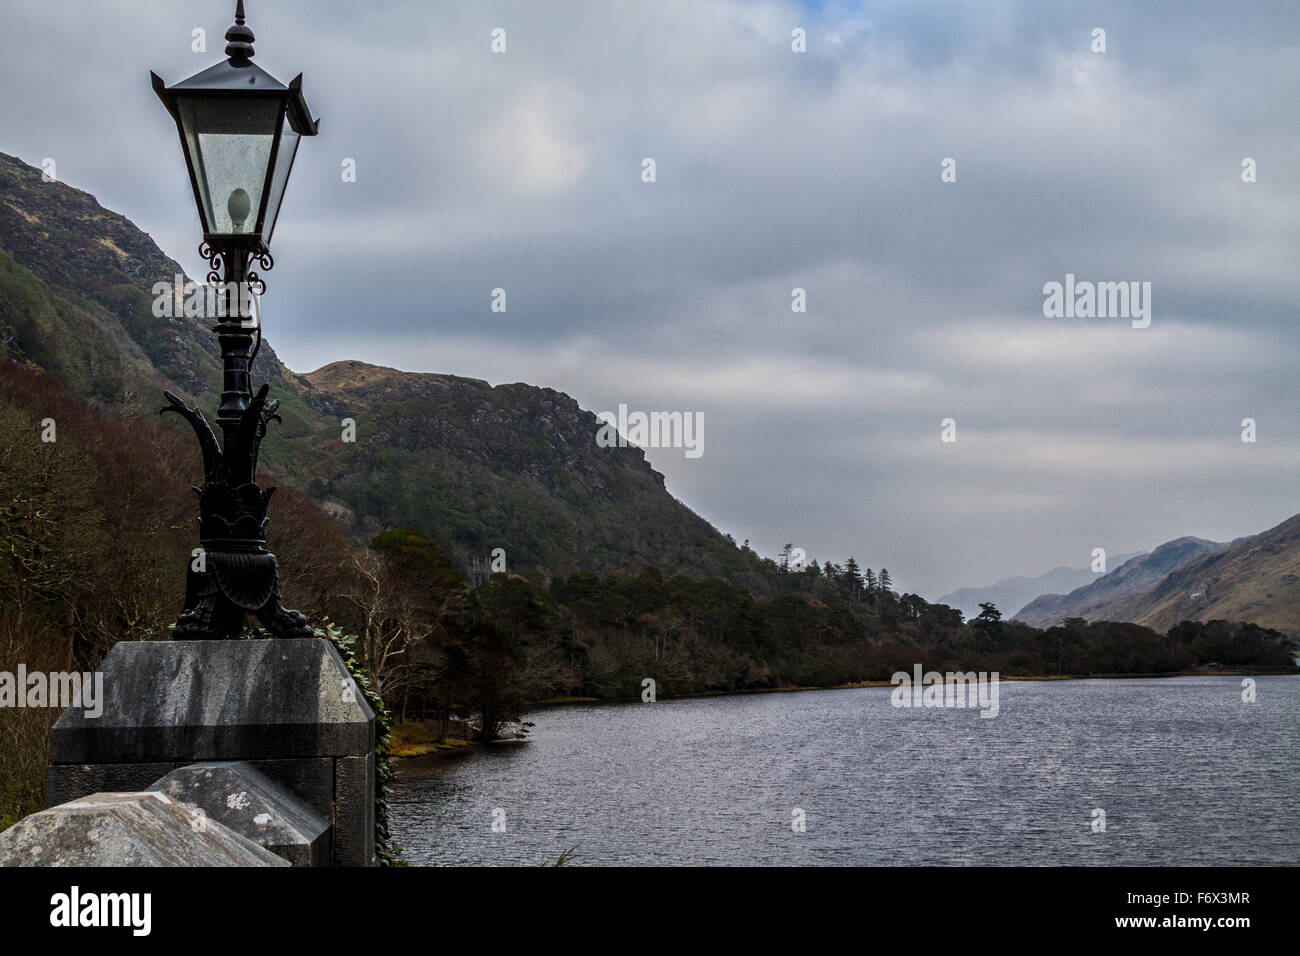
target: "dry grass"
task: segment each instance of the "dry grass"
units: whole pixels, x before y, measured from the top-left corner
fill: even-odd
[[[409,757],[424,756],[435,752],[455,750],[469,746],[470,742],[462,738],[449,736],[445,741],[438,742],[439,723],[434,721],[409,721],[404,723],[394,723],[390,731],[390,752],[397,757]]]

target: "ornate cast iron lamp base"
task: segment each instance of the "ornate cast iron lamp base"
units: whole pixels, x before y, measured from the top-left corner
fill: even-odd
[[[276,558],[266,547],[267,508],[275,488],[262,490],[255,480],[260,445],[270,420],[279,421],[277,401],[267,402],[267,384],[250,398],[250,371],[257,349],[251,349],[253,332],[237,318],[242,312],[234,307],[243,300],[242,282],[264,290],[265,283],[247,268],[255,260],[268,270],[272,264],[264,246],[228,243],[214,247],[206,241],[200,250],[213,267],[207,279],[215,283],[221,276],[218,268],[224,263],[228,318],[215,328],[223,353],[224,387],[217,419],[224,436],[224,447],[201,412],[167,391],[168,406],[161,413],[174,412],[187,420],[197,436],[203,456],[205,483],[194,488],[199,497],[201,554],[188,570],[185,605],[173,632],[176,640],[231,639],[240,635],[246,616],[252,613],[273,636],[284,638],[313,636],[305,615],[282,606]],[[256,328],[259,348],[261,328]]]
[[[276,557],[265,548],[266,510],[275,489],[262,490],[253,479],[260,442],[271,419],[279,420],[275,412],[279,402],[266,402],[268,386],[264,385],[245,410],[238,430],[223,450],[202,413],[166,391],[169,406],[161,411],[174,412],[189,420],[199,440],[204,456],[205,484],[195,488],[200,504],[201,571],[192,563],[188,571],[185,604],[173,634],[176,640],[230,639],[238,637],[247,614],[253,614],[272,635],[283,638],[313,636],[306,616],[281,604]]]

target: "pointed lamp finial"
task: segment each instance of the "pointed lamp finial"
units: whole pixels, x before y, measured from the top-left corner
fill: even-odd
[[[254,56],[253,43],[255,39],[253,32],[245,23],[245,14],[243,0],[237,0],[235,23],[226,33],[227,46],[225,50],[226,55],[232,60],[247,60]]]

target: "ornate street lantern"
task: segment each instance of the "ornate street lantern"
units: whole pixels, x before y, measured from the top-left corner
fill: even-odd
[[[206,479],[199,489],[201,550],[189,567],[185,604],[174,631],[175,640],[236,638],[250,612],[276,637],[312,636],[305,616],[281,605],[275,556],[265,549],[266,509],[274,488],[263,490],[255,483],[258,452],[269,421],[277,419],[278,401],[268,401],[266,384],[253,396],[249,371],[261,342],[260,322],[247,322],[249,296],[264,292],[265,282],[251,267],[255,261],[263,271],[273,267],[269,246],[300,137],[317,135],[318,121],[313,120],[301,92],[301,73],[287,87],[252,62],[254,34],[245,23],[244,2],[238,0],[235,23],[226,34],[228,59],[169,88],[151,72],[153,88],[176,121],[204,233],[200,252],[209,263],[208,282],[221,284],[222,321],[215,326],[223,356],[223,388],[217,420],[224,438],[220,443],[201,412],[167,392],[168,408],[189,421],[200,441]]]
[[[152,72],[153,87],[177,123],[206,240],[215,246],[239,242],[263,247],[269,244],[300,137],[317,135],[318,122],[312,119],[301,90],[301,73],[287,87],[252,62],[254,33],[245,24],[242,0],[239,1],[235,24],[226,35],[228,59],[169,88]]]

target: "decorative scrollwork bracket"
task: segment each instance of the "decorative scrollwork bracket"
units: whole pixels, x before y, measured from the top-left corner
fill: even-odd
[[[251,271],[254,263],[264,272],[274,269],[274,259],[266,246],[259,238],[250,245],[217,242],[205,238],[198,249],[200,255],[207,263],[210,269],[206,277],[208,284],[218,284],[228,280],[229,265],[239,256],[243,256],[242,273],[249,290],[260,296],[266,292],[266,283],[258,271]]]

